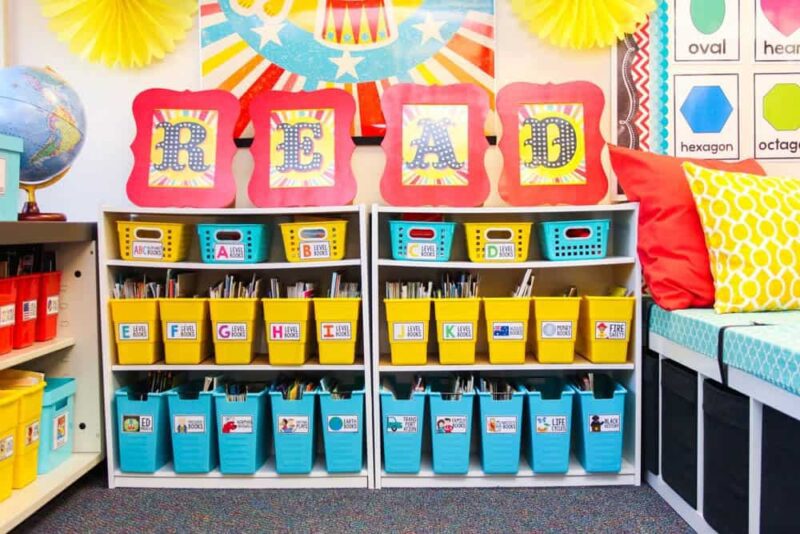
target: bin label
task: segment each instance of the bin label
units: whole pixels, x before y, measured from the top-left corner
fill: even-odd
[[[446,322],[442,324],[442,336],[444,341],[462,341],[466,340],[470,341],[474,339],[474,333],[473,324],[468,322],[459,323],[451,322]]]
[[[34,443],[39,441],[40,437],[40,422],[41,421],[37,420],[26,426],[25,433],[25,446],[28,446]]]
[[[0,461],[7,459],[13,456],[14,450],[14,436],[10,435],[0,440]]]
[[[282,415],[278,415],[278,432],[288,434],[305,434],[309,433],[309,416],[297,416],[293,415],[289,416]]]
[[[621,419],[619,414],[615,414],[613,415],[590,415],[588,421],[589,431],[594,433],[601,432],[599,433],[608,432],[621,432]]]
[[[197,323],[191,322],[168,322],[166,325],[167,340],[196,340],[198,335],[197,332]]]
[[[486,432],[490,434],[512,434],[517,432],[517,417],[513,416],[493,416],[489,417],[486,417]]]
[[[627,337],[627,326],[625,322],[595,321],[595,340],[620,340],[624,341]]]
[[[320,325],[320,339],[324,341],[347,340],[352,340],[352,330],[350,322],[322,322]]]
[[[177,434],[204,433],[206,432],[206,420],[204,415],[176,415],[173,419],[173,432]]]
[[[499,261],[514,260],[516,255],[516,245],[513,243],[489,243],[485,245],[484,254],[484,259],[488,261]]]
[[[134,241],[132,247],[132,257],[139,259],[163,259],[164,255],[164,249],[163,244],[159,242],[141,241]]]
[[[235,415],[231,416],[226,416],[222,415],[222,434],[249,434],[253,433],[253,416],[248,415],[246,416],[239,416]]]
[[[536,433],[546,434],[550,433],[559,434],[567,433],[567,416],[540,415],[535,417]]]
[[[122,341],[149,341],[149,327],[148,323],[122,323],[118,325],[119,335],[119,339]]]
[[[305,241],[300,243],[300,255],[301,259],[322,259],[331,257],[331,252],[330,243],[327,241]]]
[[[57,295],[47,297],[46,306],[46,313],[48,316],[58,314],[60,300],[58,295]]]
[[[396,415],[393,416],[387,416],[387,421],[386,423],[388,431],[394,433],[418,433],[418,416]]]
[[[218,261],[227,261],[244,262],[246,257],[244,244],[214,244],[214,259]]]
[[[122,428],[124,433],[153,433],[153,417],[148,415],[123,415],[122,422]]]
[[[573,323],[570,321],[543,321],[541,324],[541,339],[565,339],[570,340],[573,336]]]
[[[356,415],[335,415],[327,417],[327,428],[329,432],[336,433],[355,433],[359,431],[359,417]]]
[[[29,300],[27,301],[23,301],[22,306],[22,321],[25,322],[37,319],[37,300]]]
[[[407,243],[406,252],[406,257],[410,259],[436,259],[438,254],[437,245],[434,243],[412,243]]]
[[[423,341],[425,337],[425,323],[421,322],[413,322],[409,323],[393,323],[393,341]]]
[[[64,412],[53,419],[53,430],[52,435],[53,437],[52,450],[56,450],[62,447],[68,443],[69,435],[69,412]]]
[[[525,324],[522,322],[492,322],[492,339],[496,341],[509,340],[524,340],[524,334]]]
[[[0,306],[0,327],[6,327],[14,325],[15,319],[15,304],[9,304],[11,305]]]
[[[247,323],[217,323],[215,335],[217,340],[222,341],[246,341],[248,338],[248,327]]]
[[[467,416],[457,416],[445,415],[443,416],[436,416],[435,423],[435,432],[438,434],[465,434],[467,431]]]
[[[269,323],[267,328],[269,332],[269,341],[299,341],[301,338],[301,323],[293,322],[295,323]]]

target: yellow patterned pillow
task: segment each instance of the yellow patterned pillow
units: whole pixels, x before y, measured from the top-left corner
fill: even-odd
[[[766,177],[706,169],[686,162],[683,166],[694,198],[704,231],[715,287],[715,310],[719,313],[800,309],[800,179],[794,178]]]

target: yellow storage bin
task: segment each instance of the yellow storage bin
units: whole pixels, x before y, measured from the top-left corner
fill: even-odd
[[[535,330],[535,350],[537,360],[541,363],[570,363],[574,361],[575,345],[577,334],[581,300],[577,297],[533,297],[533,307]]]
[[[23,488],[35,480],[37,476],[41,413],[44,388],[46,384],[42,373],[17,370],[5,370],[0,372],[0,390],[9,390],[19,393],[18,402],[18,417],[14,439],[14,462],[12,481],[12,487],[16,489]]]
[[[219,299],[209,299],[209,306],[212,325],[212,333],[215,352],[215,364],[220,365],[245,365],[251,363],[254,356],[255,342],[255,330],[257,322],[259,298],[243,298],[239,299],[227,298]]]
[[[441,298],[434,300],[434,305],[437,328],[437,336],[439,352],[439,363],[443,365],[467,365],[475,363],[478,321],[480,312],[480,298]]]
[[[361,298],[314,298],[313,302],[320,363],[327,365],[350,365],[355,363],[356,344],[361,304]]]
[[[120,255],[123,260],[174,262],[183,261],[188,255],[191,244],[192,229],[191,225],[179,223],[167,223],[118,221],[117,225],[120,249]]]
[[[19,418],[19,404],[20,392],[11,390],[0,390],[0,502],[6,499],[11,495],[13,484],[15,440]]]
[[[286,257],[291,262],[322,261],[337,261],[343,259],[346,249],[346,238],[347,220],[320,220],[307,222],[285,223],[280,224]]]
[[[427,361],[427,349],[429,337],[429,327],[431,307],[431,299],[426,297],[421,299],[384,299],[388,328],[388,334],[391,351],[391,365],[425,365]]]
[[[467,248],[469,259],[473,262],[523,262],[527,260],[528,255],[531,231],[533,224],[529,222],[509,223],[499,223],[464,223],[465,233],[467,241]]]
[[[531,302],[530,298],[509,298],[483,298],[487,329],[487,336],[489,347],[489,361],[493,364],[525,364],[526,349]]]
[[[121,365],[147,365],[156,363],[161,358],[161,340],[159,314],[159,303],[157,299],[111,299],[109,302],[117,349],[117,363]]]
[[[593,363],[625,363],[627,359],[630,334],[635,302],[634,297],[601,297],[583,296],[581,304],[580,330],[577,351]]]
[[[309,353],[308,340],[308,332],[311,304],[311,299],[305,298],[268,298],[263,300],[264,317],[270,365],[303,365],[308,358]]]
[[[208,319],[208,299],[202,298],[172,298],[160,300],[159,306],[164,348],[164,360],[167,365],[197,365],[204,361],[209,352]]]

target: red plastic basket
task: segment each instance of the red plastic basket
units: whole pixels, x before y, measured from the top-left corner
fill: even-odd
[[[18,349],[27,347],[33,344],[35,340],[37,312],[41,274],[30,274],[16,277],[16,301],[15,320],[13,342],[13,348]]]
[[[13,347],[13,334],[15,321],[16,281],[14,278],[0,279],[0,354],[4,354],[10,352]]]
[[[59,305],[60,305],[61,272],[50,272],[41,274],[41,279],[38,299],[36,329],[35,340],[39,342],[54,339],[57,334]]]

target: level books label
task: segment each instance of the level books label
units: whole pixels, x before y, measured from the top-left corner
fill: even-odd
[[[248,339],[248,327],[247,323],[218,323],[215,330],[216,339],[222,341],[243,341]]]
[[[425,324],[421,322],[415,322],[411,323],[394,323],[393,328],[393,337],[395,341],[420,341],[424,340],[425,334]]]
[[[56,417],[53,421],[53,430],[52,435],[53,437],[52,450],[56,450],[67,444],[69,432],[69,412],[66,412]]]
[[[473,325],[472,323],[442,323],[442,336],[445,341],[454,341],[473,340],[474,336]]]
[[[486,417],[486,432],[490,434],[512,434],[517,432],[517,418],[512,416],[510,417]]]
[[[191,416],[185,415],[174,416],[173,425],[174,432],[178,434],[191,433],[206,433],[206,421],[204,416],[200,415],[193,415]]]
[[[132,257],[139,259],[154,259],[161,260],[164,256],[164,251],[163,244],[159,242],[143,241],[134,241],[132,248]]]
[[[406,256],[410,259],[436,259],[438,255],[438,248],[436,244],[430,243],[407,243]]]
[[[516,246],[514,243],[490,243],[485,246],[484,253],[484,258],[489,261],[496,261],[515,260]]]
[[[359,419],[357,415],[336,415],[327,417],[327,427],[329,432],[338,433],[356,433],[359,429]]]
[[[197,324],[193,322],[168,322],[166,326],[167,340],[197,340]]]
[[[301,259],[322,259],[331,257],[330,243],[327,241],[318,241],[316,242],[302,242],[300,245],[300,253]]]
[[[351,323],[347,322],[324,322],[320,324],[320,336],[322,340],[329,341],[348,340],[352,339]]]
[[[149,325],[146,323],[121,323],[118,327],[120,340],[129,341],[149,341]]]
[[[301,338],[301,327],[300,323],[269,323],[268,325],[269,337],[270,341],[299,341]]]
[[[215,260],[238,261],[244,262],[246,254],[244,244],[214,244],[214,256]]]
[[[544,415],[542,416],[536,416],[536,433],[542,434],[555,433],[567,433],[567,418],[564,416],[558,416]]]
[[[279,427],[278,429],[279,433],[284,433],[305,434],[309,432],[309,416],[290,416],[278,415]]]
[[[14,450],[14,439],[13,435],[0,440],[0,461],[10,458],[13,454]]]
[[[571,339],[573,335],[573,323],[570,321],[543,321],[541,325],[541,339]]]

